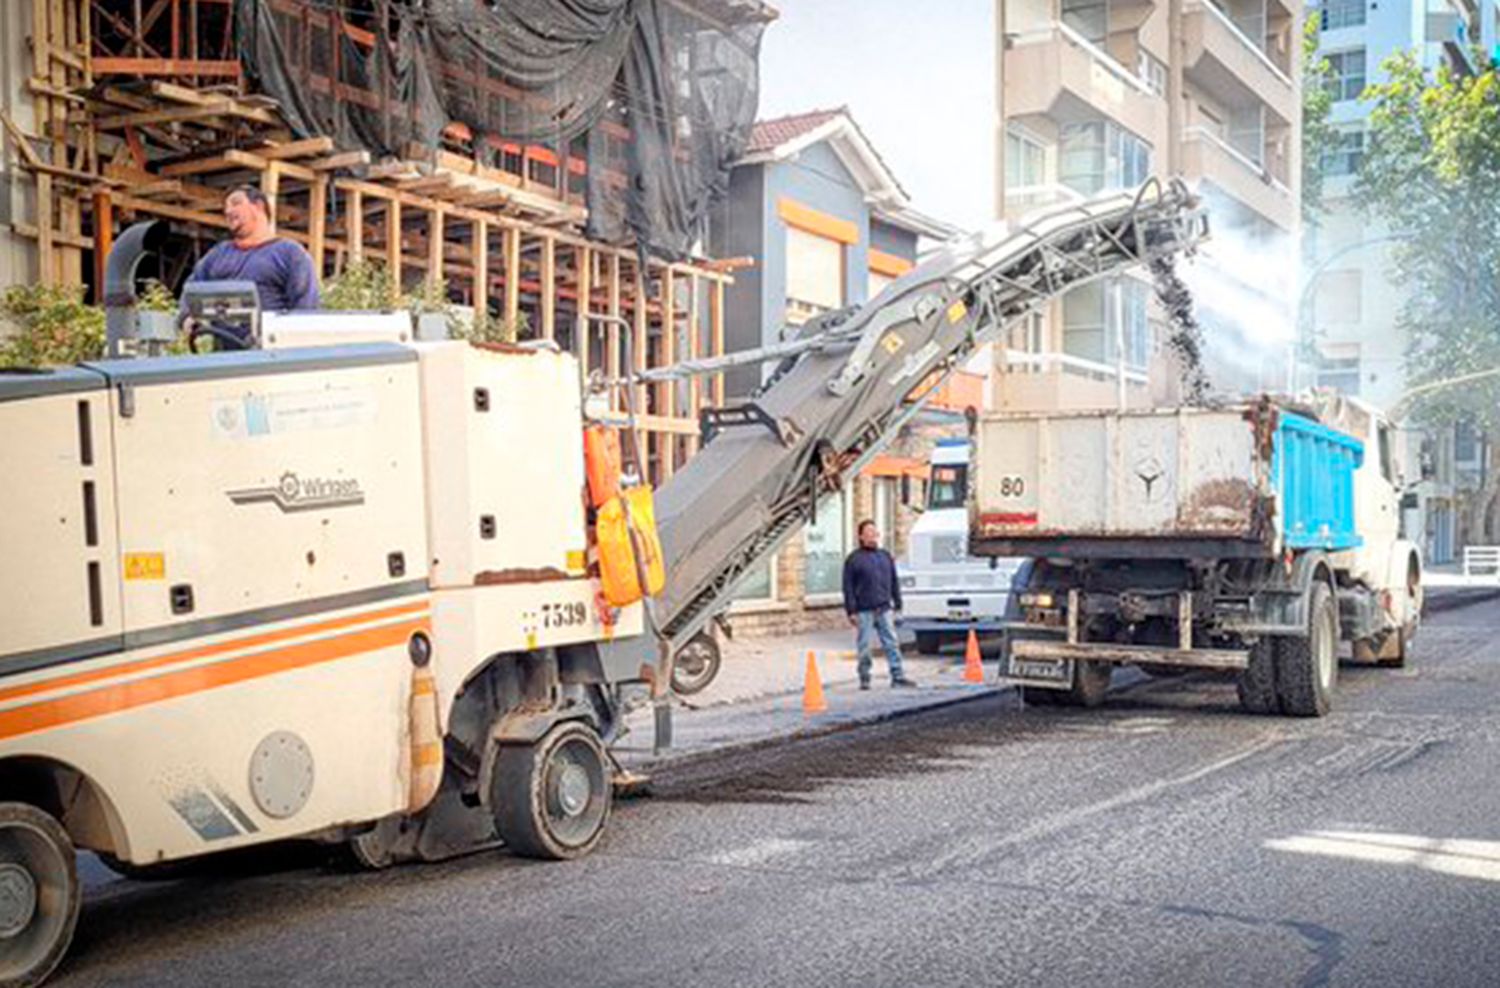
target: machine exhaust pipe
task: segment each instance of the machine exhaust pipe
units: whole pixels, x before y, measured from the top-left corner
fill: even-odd
[[[141,259],[149,252],[156,252],[163,246],[168,234],[168,225],[163,222],[154,220],[133,224],[116,240],[105,265],[104,302],[106,316],[106,354],[110,357],[126,356],[121,344],[127,340],[135,340],[138,335],[136,281],[136,272]]]

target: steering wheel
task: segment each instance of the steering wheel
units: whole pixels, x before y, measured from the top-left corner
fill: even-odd
[[[191,353],[200,353],[197,344],[199,339],[205,337],[211,338],[215,343],[214,350],[236,351],[249,349],[248,343],[238,335],[227,329],[208,323],[195,322],[188,335],[188,347]]]

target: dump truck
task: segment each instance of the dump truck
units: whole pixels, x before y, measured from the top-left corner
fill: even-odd
[[[1025,620],[1010,632],[1002,674],[1035,703],[1093,706],[1103,701],[1116,666],[1136,665],[1155,675],[1203,668],[1235,675],[1241,704],[1248,712],[1320,717],[1329,711],[1338,674],[1339,642],[1351,642],[1352,658],[1396,667],[1406,663],[1421,616],[1422,562],[1418,548],[1398,535],[1400,481],[1394,462],[1394,430],[1377,410],[1352,398],[1325,396],[1301,403],[1264,397],[1249,402],[1203,407],[990,415],[979,424],[970,516],[970,551],[980,556],[1036,558],[1020,601]]]

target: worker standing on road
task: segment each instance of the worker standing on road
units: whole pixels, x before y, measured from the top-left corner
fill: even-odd
[[[856,642],[860,688],[864,691],[870,687],[872,664],[872,636],[878,635],[885,650],[893,687],[914,687],[916,683],[904,676],[901,651],[891,621],[891,609],[899,611],[902,605],[896,568],[892,555],[880,547],[880,532],[872,520],[860,521],[857,531],[860,546],[846,558],[843,573],[844,605],[851,624],[857,629]]]
[[[298,243],[275,236],[270,202],[261,190],[252,186],[238,186],[225,197],[223,213],[232,239],[218,243],[201,258],[188,278],[189,282],[212,281],[249,281],[255,283],[261,310],[274,312],[317,309],[319,305],[318,279],[311,257]]]

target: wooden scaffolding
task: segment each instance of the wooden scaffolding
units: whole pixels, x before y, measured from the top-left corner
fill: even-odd
[[[164,218],[183,236],[206,246],[226,224],[220,211],[227,188],[256,183],[274,203],[278,234],[305,245],[325,279],[363,259],[379,260],[397,290],[438,285],[448,298],[573,351],[588,373],[619,378],[629,351],[639,370],[724,352],[724,299],[736,262],[662,263],[584,236],[585,210],[579,178],[583,163],[569,147],[507,146],[477,155],[464,127],[448,127],[440,147],[408,147],[399,159],[372,162],[368,151],[337,147],[331,137],[294,138],[274,102],[246,90],[232,35],[231,0],[31,0],[34,65],[27,84],[35,105],[35,134],[0,113],[22,167],[35,178],[36,215],[13,222],[14,232],[35,240],[43,283],[102,286],[102,267],[116,231],[140,218]],[[641,385],[634,396],[650,473],[658,481],[670,475],[699,446],[698,413],[705,404],[723,404],[723,376],[689,383]],[[277,9],[311,29],[360,33],[338,20],[337,7],[305,0],[276,0]],[[594,315],[617,316],[623,324],[587,318]]]

